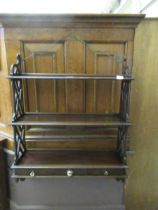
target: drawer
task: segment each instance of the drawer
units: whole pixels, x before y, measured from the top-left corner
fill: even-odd
[[[57,176],[62,177],[73,177],[84,176],[82,177],[91,176],[104,176],[109,177],[107,176],[118,177],[125,177],[126,175],[126,169],[124,168],[62,168],[64,169],[52,168],[17,168],[15,169],[14,170],[14,176],[17,177],[31,177],[29,178],[38,177],[53,177]]]

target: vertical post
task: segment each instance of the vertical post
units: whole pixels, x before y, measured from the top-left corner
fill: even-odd
[[[24,154],[26,151],[25,135],[25,126],[17,125],[19,126],[13,126],[14,131],[14,135],[15,151],[15,164],[17,164],[20,159]]]
[[[24,109],[23,94],[22,79],[14,79],[13,77],[12,81],[13,97],[13,122],[15,122],[21,118],[24,114]],[[24,154],[26,150],[25,139],[25,126],[18,125],[14,125],[13,128],[14,135],[15,151],[15,164],[17,164],[20,159]],[[22,70],[22,59],[20,55],[21,54],[17,54],[17,63],[12,65],[10,74],[13,76],[15,75],[16,76],[21,74]]]
[[[127,162],[127,134],[128,126],[119,126],[118,131],[117,147],[117,151],[123,163],[126,164]]]
[[[131,82],[127,80],[128,81],[122,81],[121,87],[121,91],[120,104],[120,116],[123,121],[126,122],[128,121],[129,109],[129,100],[130,88],[130,84]]]
[[[129,80],[122,80],[121,87],[120,105],[120,117],[123,122],[128,122],[129,114],[129,101],[130,89],[131,81]],[[123,163],[126,164],[127,162],[127,136],[128,126],[126,125],[121,125],[123,126],[119,126],[118,131],[117,147],[117,151]],[[122,74],[125,76],[130,76],[131,74],[131,72],[128,63],[127,65],[127,60],[125,57],[123,60],[123,67]]]
[[[24,107],[23,96],[22,79],[12,79],[13,98],[13,108],[14,112],[13,113],[13,121],[15,121],[19,119],[24,113]],[[14,76],[15,75],[20,75],[22,71],[22,65],[21,63],[22,59],[20,55],[21,54],[17,54],[17,63],[12,65],[11,64],[11,69],[10,74]]]

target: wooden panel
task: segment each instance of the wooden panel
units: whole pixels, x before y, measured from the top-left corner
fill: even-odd
[[[8,63],[8,58],[14,62],[16,61],[16,56],[15,56],[20,42],[19,41],[9,42],[10,46],[10,53],[8,53],[7,48],[7,42],[5,38],[5,34],[4,29],[1,28],[1,37],[0,44],[1,50],[0,48],[1,54],[1,64],[0,81],[0,85],[1,85],[0,89],[1,113],[1,117],[0,119],[3,124],[0,125],[2,125],[2,129],[6,129],[4,123],[11,121],[12,117],[12,101],[11,94],[12,92],[10,88],[10,81],[6,79],[6,77],[8,74],[9,68],[11,63]],[[14,56],[14,59],[12,60],[12,59]]]
[[[27,95],[26,102],[28,98],[28,110],[31,111],[43,112],[44,111],[51,112],[60,111],[64,111],[65,107],[64,105],[65,101],[64,102],[65,95],[64,86],[64,81],[43,80],[39,81],[36,80],[32,81],[27,81],[26,88],[28,89],[27,91]],[[25,70],[26,72],[30,72],[43,73],[41,72],[50,73],[63,73],[64,71],[64,48],[62,43],[54,43],[56,44],[48,43],[50,44],[42,43],[36,43],[31,44],[27,43],[28,44],[24,44],[25,53],[25,57],[29,57],[26,61]]]
[[[128,162],[130,167],[126,191],[126,199],[127,209],[132,210],[144,210],[149,209],[154,210],[158,209],[158,164],[158,95],[158,84],[157,80],[158,76],[158,31],[158,19],[149,19],[143,21],[138,27],[136,31],[134,46],[134,52],[133,75],[136,78],[132,86],[131,97],[131,107],[130,116],[134,126],[131,127],[130,134],[132,138],[130,145],[131,149],[136,150],[134,157],[130,157]]]
[[[67,40],[65,43],[65,59],[66,57],[65,66],[65,71],[66,73],[79,74],[85,73],[85,45],[81,41],[75,40]],[[77,81],[73,80],[75,81],[66,81],[66,111],[69,112],[84,112],[85,110],[85,82],[83,81]]]
[[[90,74],[111,75],[122,74],[122,64],[123,56],[128,56],[130,59],[131,44],[128,46],[126,42],[120,43],[89,43],[85,45],[85,42],[75,35],[74,41],[71,36],[61,43],[41,43],[24,43],[24,53],[25,57],[29,57],[26,62],[26,72],[51,73],[81,74],[85,73]],[[120,88],[120,83],[113,81],[75,81],[77,80],[69,81],[35,81],[27,81],[28,92],[26,96],[30,94],[29,101],[27,110],[32,111],[40,111],[79,112],[103,112],[107,113],[112,112],[119,112]]]
[[[54,138],[64,138],[69,139],[76,138],[85,138],[83,139],[92,138],[107,138],[116,137],[117,135],[117,128],[108,128],[103,127],[99,128],[95,127],[91,128],[88,127],[87,130],[85,127],[79,128],[76,129],[71,127],[69,128],[67,127],[63,128],[59,128],[59,127],[55,129],[53,126],[53,128],[50,126],[46,127],[42,127],[38,126],[39,127],[34,126],[33,128],[29,129],[26,133],[26,139],[40,139],[44,137],[47,139]]]
[[[28,43],[24,45],[25,53],[25,57],[32,56],[27,59],[26,64],[26,72],[34,72],[43,73],[41,72],[50,73],[73,73],[77,74],[81,73],[85,73],[85,63],[84,46],[81,42],[72,40],[66,40],[64,44],[55,43],[53,44],[39,44],[41,43],[33,44],[28,44]],[[65,81],[35,81],[28,81],[27,83],[29,99],[30,101],[28,111],[58,111],[83,112],[85,109],[84,81],[72,81],[67,82],[65,87]],[[34,91],[31,91],[33,87]]]
[[[1,32],[2,34],[2,30],[0,28],[0,74],[2,70],[2,45],[1,47],[2,43],[2,37]]]
[[[5,37],[8,43],[13,45],[12,41],[21,42],[19,41],[24,40],[26,42],[39,42],[37,43],[43,42],[52,43],[52,42],[57,40],[57,42],[61,40],[65,40],[65,39],[72,34],[78,37],[80,38],[78,39],[84,40],[88,42],[103,43],[103,42],[108,43],[116,43],[129,42],[129,41],[133,42],[134,36],[134,29],[130,28],[103,28],[99,30],[98,30],[97,26],[96,28],[91,28],[90,26],[87,28],[77,28],[72,30],[70,29],[61,28],[57,27],[53,28],[33,28],[30,30],[23,28],[13,29],[15,28],[6,28],[5,31]],[[8,49],[8,52],[12,51],[14,49]],[[11,58],[9,62],[13,62]],[[14,54],[11,56],[15,56]],[[10,41],[9,40],[11,40],[11,44]]]
[[[35,81],[36,93],[36,110],[39,111],[56,111],[56,85],[54,81],[50,81],[44,80],[42,81]],[[56,72],[56,56],[54,52],[49,53],[47,52],[38,52],[33,54],[34,67],[34,71],[37,72],[41,73],[44,71],[47,73],[54,73],[55,70]],[[47,99],[47,103],[45,103],[46,101]]]
[[[125,49],[124,43],[111,43],[113,44],[107,43],[101,43],[99,44],[94,43],[90,44],[86,44],[86,73],[95,74],[100,74],[111,75],[122,74],[122,63]],[[103,112],[107,113],[112,112],[119,112],[120,89],[120,85],[118,82],[112,81],[87,81],[86,84],[86,94],[87,98],[86,103],[86,111],[89,112]]]
[[[47,140],[45,139],[38,141],[37,140],[27,141],[27,148],[45,149],[60,150],[80,150],[84,151],[84,150],[88,151],[89,150],[93,150],[98,151],[96,150],[105,151],[116,151],[117,140],[115,139],[93,139],[88,139],[80,138],[82,139],[77,138],[79,139],[70,139],[72,140],[66,139],[57,139]]]
[[[59,127],[56,129],[49,127],[43,128],[45,127],[35,127],[33,128],[28,130],[26,139],[27,143],[27,148],[39,148],[56,150],[60,148],[60,150],[97,150],[112,151],[116,151],[117,135],[118,130],[115,128],[83,128],[79,128],[75,129],[71,127],[68,130],[67,126],[65,129]]]

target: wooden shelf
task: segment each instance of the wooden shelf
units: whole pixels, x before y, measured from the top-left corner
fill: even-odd
[[[72,80],[76,79],[74,80],[128,80],[130,81],[134,79],[130,76],[116,75],[111,75],[97,74],[99,75],[93,74],[56,74],[32,73],[21,73],[23,74],[15,75],[10,74],[8,77],[8,78],[13,79],[45,79],[62,80],[64,79],[69,80],[73,79]]]
[[[11,169],[14,169],[14,177],[29,177],[40,176],[38,177],[47,176],[67,176],[68,171],[71,170],[73,171],[73,176],[109,176],[124,177],[126,174],[127,165],[123,165],[119,157],[116,152],[94,151],[56,151],[37,151],[27,151],[17,165],[13,165]]]
[[[120,119],[119,114],[99,114],[75,113],[77,114],[71,113],[26,113],[17,121],[12,122],[11,125],[31,125],[38,126],[42,125],[49,126],[112,126],[112,127],[124,125],[127,126],[131,125],[130,124],[129,122],[124,122],[124,121]]]

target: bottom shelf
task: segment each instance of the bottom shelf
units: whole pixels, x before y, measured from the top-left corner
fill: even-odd
[[[16,165],[13,164],[12,168],[13,170],[13,177],[18,178],[22,178],[31,177],[29,178],[38,177],[52,177],[56,176],[61,177],[67,176],[69,177],[76,176],[105,176],[122,177],[126,177],[127,165],[122,164],[120,159],[116,152],[94,151],[56,151],[44,151],[30,150],[25,153],[20,162]]]

